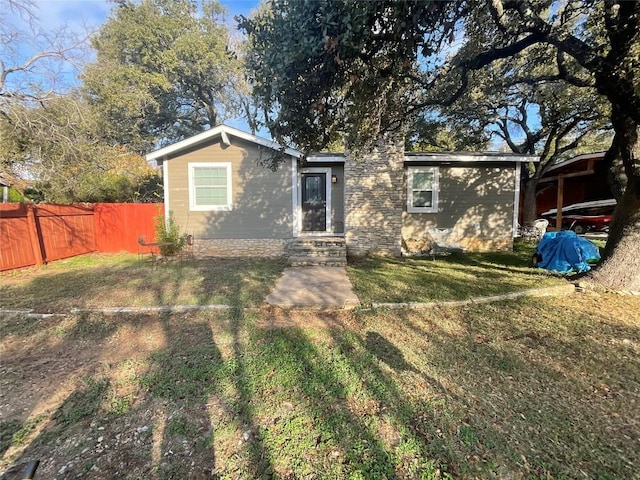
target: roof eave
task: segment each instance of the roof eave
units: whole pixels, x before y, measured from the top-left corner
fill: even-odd
[[[147,161],[155,161],[160,163],[168,156],[197,145],[215,137],[220,135],[225,143],[228,143],[228,138],[224,138],[230,135],[277,151],[281,151],[286,154],[299,159],[303,154],[295,149],[283,146],[275,142],[237,129],[226,125],[220,125],[206,131],[149,153],[145,157]]]
[[[537,163],[540,161],[539,157],[532,155],[510,154],[484,153],[454,153],[438,152],[436,153],[415,153],[405,154],[404,159],[406,163],[429,162],[437,162],[441,163],[448,162],[488,162]]]

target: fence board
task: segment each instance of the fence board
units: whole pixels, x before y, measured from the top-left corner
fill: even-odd
[[[96,240],[94,220],[94,205],[40,205],[35,208],[35,215],[40,235],[44,258],[46,262],[75,256],[96,251]]]
[[[119,203],[109,204],[96,204],[95,212],[96,238],[98,252],[113,252],[126,251],[137,254],[139,247],[136,239],[143,235],[148,243],[154,241],[155,237],[154,217],[163,214],[164,204],[160,203],[152,204],[127,204]]]
[[[51,261],[96,251],[108,253],[123,251],[134,253],[140,251],[136,240],[143,235],[148,242],[155,240],[154,218],[163,212],[163,204],[125,204],[27,205],[7,203],[0,205],[0,271],[30,266],[40,264],[44,261]]]
[[[35,265],[36,261],[31,245],[29,227],[29,221],[27,217],[27,209],[25,205],[17,204],[0,204],[0,271],[26,267],[28,266]]]

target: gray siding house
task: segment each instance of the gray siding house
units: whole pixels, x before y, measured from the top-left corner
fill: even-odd
[[[382,142],[380,148],[361,159],[342,154],[321,153],[305,156],[296,150],[222,124],[212,129],[150,153],[145,157],[162,165],[166,216],[171,212],[182,229],[194,236],[197,253],[201,255],[239,256],[247,255],[280,256],[285,254],[287,244],[295,239],[321,237],[343,237],[350,254],[361,255],[373,253],[391,255],[410,254],[427,250],[433,243],[457,246],[468,251],[510,250],[517,228],[520,171],[522,163],[537,160],[532,156],[495,153],[405,153],[400,143]],[[274,151],[280,151],[284,159],[275,173],[260,163]]]

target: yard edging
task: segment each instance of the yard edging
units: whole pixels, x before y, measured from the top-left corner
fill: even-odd
[[[381,308],[392,309],[421,309],[437,307],[450,307],[465,306],[475,304],[482,304],[505,300],[514,299],[526,296],[539,297],[562,295],[570,295],[574,293],[576,287],[572,282],[564,285],[525,290],[523,291],[484,297],[477,297],[465,300],[453,301],[428,302],[380,303],[375,302],[371,304],[371,309]]]
[[[231,305],[217,304],[209,305],[183,305],[148,307],[115,307],[93,308],[72,308],[66,313],[36,313],[32,310],[22,309],[0,309],[0,315],[21,315],[27,318],[43,319],[68,315],[83,313],[125,314],[164,313],[183,313],[195,311],[225,311],[240,308],[246,311],[254,311],[260,307],[239,307]],[[483,304],[529,296],[536,297],[570,295],[575,292],[576,286],[570,282],[565,285],[539,288],[486,297],[477,297],[465,300],[455,301],[419,302],[387,303],[372,303],[369,308],[363,307],[358,310],[387,309],[412,309],[416,310],[437,307],[454,307],[478,304]],[[350,310],[359,308],[352,306],[346,306],[334,310]],[[289,308],[296,310],[309,310],[313,308],[307,307],[298,308],[294,307]],[[329,311],[334,309],[322,309]]]

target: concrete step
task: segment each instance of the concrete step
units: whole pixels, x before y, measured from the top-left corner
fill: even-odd
[[[316,256],[312,257],[308,256],[293,256],[289,258],[289,264],[292,266],[346,266],[347,262],[346,257],[340,257],[326,256],[320,257]]]
[[[288,249],[289,256],[307,256],[318,257],[316,256],[325,257],[323,256],[332,257],[342,257],[346,256],[346,247],[306,247],[296,246]]]
[[[319,248],[328,247],[342,247],[346,248],[346,244],[344,238],[338,237],[318,237],[316,238],[301,238],[294,240],[289,243],[289,248],[301,247],[304,248],[310,247],[312,248],[321,247]]]

